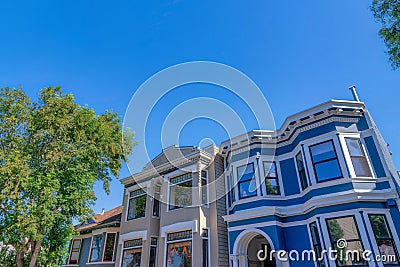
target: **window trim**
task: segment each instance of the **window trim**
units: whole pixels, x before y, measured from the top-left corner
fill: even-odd
[[[141,248],[141,255],[143,252],[143,241],[144,241],[142,237],[138,237],[140,238],[132,238],[124,240],[123,239],[122,245],[121,252],[121,256],[120,260],[121,264],[122,267],[124,256],[125,249],[126,250],[137,248]],[[141,244],[139,245],[125,248],[125,242],[131,241],[132,240],[141,240]],[[142,261],[142,254],[141,257],[140,261]]]
[[[146,209],[147,211],[147,201],[148,197],[146,192],[145,189],[139,187],[135,189],[130,191],[128,195],[127,204],[126,218],[126,222],[138,219],[145,218],[147,214]],[[131,199],[141,197],[144,195],[146,196],[145,207],[145,211],[143,216],[133,218],[129,218],[130,202]],[[144,192],[136,196],[132,197],[130,196],[132,192],[138,191],[142,190]]]
[[[148,265],[150,266],[150,261],[151,249],[155,247],[156,248],[155,259],[154,258],[155,262],[155,266],[157,266],[158,254],[159,241],[159,237],[157,236],[150,236],[149,243],[149,261]],[[157,240],[157,244],[155,245],[151,244],[151,240],[152,238],[156,238]]]
[[[167,206],[167,212],[168,212],[181,209],[184,208],[193,206],[193,172],[191,171],[186,171],[188,172],[184,172],[168,177],[168,202],[166,206]],[[175,208],[171,209],[171,187],[175,185],[177,185],[188,182],[189,181],[191,181],[192,184],[190,188],[191,188],[191,205],[187,206],[176,206]],[[182,181],[178,183],[173,183],[172,184],[171,179],[173,179],[180,176],[186,175],[187,174],[191,174],[191,179],[189,179]]]
[[[316,246],[320,246],[322,252],[323,248],[323,240],[321,239],[321,235],[319,227],[318,221],[314,221],[310,223],[309,222],[308,226],[310,241],[312,249],[313,249],[316,256],[317,257],[318,257],[315,262],[315,265],[318,267],[324,267],[326,266],[325,257],[319,261],[318,260],[319,258],[316,251]],[[312,232],[312,225],[315,225],[318,237],[318,240],[316,240],[320,243],[314,243]]]
[[[317,183],[321,183],[337,179],[345,177],[343,175],[343,173],[341,167],[341,166],[338,155],[336,149],[335,144],[333,139],[329,139],[324,141],[313,144],[309,146],[308,147],[310,155],[311,161],[313,167],[315,179]],[[316,170],[316,165],[319,164],[329,162],[334,160],[336,160],[337,163],[339,168],[340,174],[340,176],[334,177],[320,181],[318,178],[318,176]],[[335,157],[333,158],[323,160],[316,163],[314,162],[313,155],[311,149],[312,147],[326,143],[328,143],[329,141],[332,145],[333,150],[335,154]]]
[[[189,241],[190,239],[191,243],[191,247],[192,251],[193,254],[193,231],[190,229],[180,229],[180,230],[168,232],[165,237],[165,250],[164,261],[165,261],[163,266],[167,266],[168,260],[168,244],[178,243],[180,242]],[[191,231],[192,233],[190,238],[180,239],[178,240],[168,241],[168,234],[183,232],[185,232],[186,231]],[[193,262],[192,262],[191,266],[192,267],[193,267]]]
[[[209,207],[209,189],[208,185],[209,183],[209,179],[208,170],[204,169],[203,169],[201,170],[200,171],[200,185],[201,183],[200,192],[201,202],[201,206],[208,207]],[[203,203],[203,188],[202,181],[205,180],[206,198],[205,203]],[[202,172],[204,172],[206,173],[206,177],[204,178],[203,179]]]
[[[349,217],[353,218],[354,223],[357,231],[358,239],[344,239],[348,242],[347,243],[351,242],[355,242],[359,241],[361,244],[363,251],[365,251],[365,247],[364,242],[362,236],[360,232],[360,228],[358,224],[356,216],[353,214],[349,215],[344,215],[342,216],[325,218],[325,221],[328,234],[329,238],[329,245],[333,248],[334,248],[334,244],[339,240],[333,240],[331,234],[331,232],[329,228],[329,224],[328,221],[331,220],[346,218],[350,218]],[[356,265],[358,266],[365,267],[369,266],[367,261],[364,265]],[[339,267],[350,267],[355,265],[343,265]],[[337,260],[334,261],[337,267],[338,265]]]
[[[262,184],[264,184],[265,194],[265,196],[271,197],[272,196],[282,196],[282,188],[280,179],[280,175],[278,172],[277,164],[276,161],[274,161],[262,160],[263,176]],[[278,189],[278,194],[268,194],[267,186],[266,181],[268,179],[276,180],[277,185]],[[276,177],[268,177],[270,169],[269,169],[267,174],[266,175],[265,163],[273,165],[275,169]]]
[[[90,250],[88,261],[88,263],[94,263],[103,262],[103,258],[102,257],[98,260],[100,261],[92,261],[93,245],[94,238],[97,236],[102,236],[102,240],[101,242],[105,241],[103,239],[103,234],[105,233],[102,233],[93,235],[92,236]],[[99,248],[100,249],[102,249],[103,245],[102,243]]]
[[[304,154],[302,149],[300,149],[298,153],[295,153],[294,159],[297,172],[298,180],[299,182],[300,192],[306,191],[305,190],[312,185],[309,184],[309,180],[307,174],[307,165],[306,163]],[[304,171],[305,179],[306,186],[303,189],[302,180],[302,179],[300,175],[300,170],[298,165],[297,158],[300,154],[303,163],[303,167],[302,171]]]
[[[105,237],[103,249],[103,255],[102,262],[114,262],[115,258],[114,260],[115,251],[116,252],[115,248],[117,241],[116,243],[117,239],[117,232],[106,232],[105,235]],[[107,242],[107,238],[109,234],[115,234],[113,248],[113,254],[112,259],[111,261],[107,260],[104,260],[105,256]]]
[[[241,165],[237,167],[236,168],[237,181],[237,185],[239,200],[245,199],[258,196],[258,190],[256,187],[255,193],[251,195],[243,197],[241,194],[240,189],[240,187],[241,183],[242,183],[254,180],[255,181],[257,187],[256,171],[254,162],[248,162],[247,164]],[[252,165],[253,167],[253,175],[250,179],[243,181],[239,181],[241,180],[239,176],[238,170],[239,168],[249,166],[247,165]]]
[[[372,231],[373,237],[375,241],[375,245],[376,245],[378,249],[378,253],[380,254],[379,247],[377,242],[379,239],[384,240],[391,240],[394,247],[394,252],[396,257],[397,263],[398,266],[400,263],[400,256],[395,239],[393,235],[392,229],[386,214],[384,213],[369,213],[367,214],[370,225],[372,229]],[[383,216],[384,219],[389,233],[390,234],[390,238],[377,238],[374,231],[373,230],[373,225],[371,220],[371,216]],[[381,263],[385,266],[396,266],[396,264],[389,264]]]
[[[210,267],[211,265],[210,257],[211,253],[210,246],[210,228],[207,227],[202,229],[203,231],[206,230],[207,230],[207,237],[203,237],[205,236],[201,235],[202,242],[204,241],[202,240],[207,240],[207,267]],[[202,254],[202,258],[204,255],[205,254]],[[201,252],[204,253],[204,251]],[[203,245],[203,243],[201,244]]]
[[[82,238],[73,238],[71,242],[71,246],[68,259],[68,265],[72,265],[76,264],[79,265],[80,254],[82,246]],[[72,255],[73,250],[73,246],[75,241],[78,241],[79,239],[80,243],[80,244],[78,252],[78,256],[77,263],[70,263],[71,253]]]
[[[349,156],[349,160],[348,165],[350,165],[353,171],[352,175],[354,175],[354,178],[362,178],[364,177],[369,178],[373,178],[375,177],[373,169],[368,155],[361,138],[360,137],[352,136],[344,136],[344,143],[346,147]],[[352,158],[355,157],[362,157],[360,156],[352,156],[348,145],[347,140],[357,140],[362,153],[367,163],[369,169],[370,175],[371,176],[361,176],[357,175],[356,169],[355,169]]]

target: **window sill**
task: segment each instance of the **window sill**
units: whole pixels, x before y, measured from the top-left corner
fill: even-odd
[[[102,261],[100,262],[90,262],[86,263],[86,265],[90,265],[101,264],[115,264],[115,261],[110,261],[104,262],[106,261]],[[75,265],[78,266],[80,265]]]

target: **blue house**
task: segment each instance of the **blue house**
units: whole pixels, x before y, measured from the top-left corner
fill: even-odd
[[[78,235],[74,236],[70,243],[69,251],[67,261],[64,266],[73,267],[71,266],[111,267],[115,266],[116,253],[119,235],[122,210],[122,205],[111,210],[96,214],[85,224],[76,225],[75,229],[78,233]]]
[[[395,169],[386,144],[380,134],[365,105],[356,98],[355,102],[333,100],[288,117],[279,130],[275,131],[255,130],[221,143],[221,152],[224,159],[227,212],[224,218],[228,226],[230,266],[294,266],[399,266],[400,233],[399,190],[398,184],[399,176]]]

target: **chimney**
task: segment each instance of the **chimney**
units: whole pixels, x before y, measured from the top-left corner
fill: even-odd
[[[101,215],[104,215],[105,211],[104,207],[103,209],[102,207]]]
[[[353,85],[349,87],[349,89],[352,93],[354,100],[355,101],[360,102],[359,98],[357,94],[356,87],[357,86]]]

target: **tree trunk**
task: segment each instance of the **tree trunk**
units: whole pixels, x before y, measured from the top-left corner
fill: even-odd
[[[16,258],[16,262],[18,267],[24,267],[24,254],[25,254],[23,250],[18,250],[17,253]]]
[[[35,267],[37,259],[41,246],[42,240],[40,240],[34,243],[35,245],[32,252],[29,267]]]

